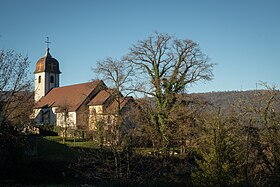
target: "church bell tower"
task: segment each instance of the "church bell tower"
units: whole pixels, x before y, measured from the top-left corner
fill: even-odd
[[[46,53],[43,57],[38,60],[36,64],[36,68],[34,72],[35,76],[35,89],[34,98],[36,103],[40,98],[41,98],[47,94],[50,89],[54,88],[59,87],[59,74],[60,76],[59,64],[57,60],[51,56],[50,52],[48,51],[50,50],[48,44],[51,42],[46,41],[47,45]]]

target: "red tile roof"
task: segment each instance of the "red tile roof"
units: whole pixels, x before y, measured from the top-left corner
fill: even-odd
[[[117,108],[118,104],[116,100],[114,100],[105,110],[106,113],[115,113],[117,112]],[[131,97],[127,97],[125,98],[121,98],[120,101],[120,109],[122,110],[129,102],[133,100],[133,98]]]
[[[98,80],[96,81],[86,83],[67,86],[56,88],[54,88],[48,92],[46,96],[43,97],[36,103],[34,108],[51,107],[68,107],[68,111],[76,111],[81,105],[88,97],[97,87],[99,85],[105,84],[101,81]]]
[[[108,90],[102,90],[87,104],[92,106],[95,105],[103,105],[107,100],[114,92],[114,90],[110,89],[106,89]]]

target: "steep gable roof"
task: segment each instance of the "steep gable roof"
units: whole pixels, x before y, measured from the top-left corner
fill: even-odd
[[[76,111],[85,101],[95,89],[99,86],[105,85],[102,81],[98,80],[96,81],[80,84],[55,88],[54,88],[48,92],[46,96],[42,97],[35,105],[34,108],[53,107],[68,107],[68,111]]]
[[[118,103],[115,99],[107,108],[106,106],[105,113],[111,114],[109,113],[113,114],[117,112],[117,109]],[[133,101],[133,98],[131,97],[125,97],[127,98],[122,97],[120,100],[120,109],[122,110],[128,103]]]
[[[92,106],[95,105],[103,105],[108,99],[108,98],[112,96],[114,92],[114,90],[110,89],[106,89],[108,90],[102,90],[87,104]]]
[[[115,114],[117,111],[118,103],[116,100],[116,90],[112,89],[104,89],[106,90],[102,90],[94,97],[92,99],[88,104],[90,106],[103,105],[105,115],[106,114]],[[131,97],[123,97],[121,94],[120,103],[120,109],[122,110],[127,104],[133,100],[135,100]]]

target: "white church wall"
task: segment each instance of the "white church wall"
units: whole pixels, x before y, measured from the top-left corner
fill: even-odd
[[[41,109],[33,109],[33,111],[30,117],[32,120],[33,118],[36,124],[40,124],[41,122],[41,117],[42,119],[41,114],[41,112],[40,114]]]
[[[50,125],[55,125],[56,123],[56,113],[57,107],[53,107],[51,108],[50,109]]]
[[[66,125],[65,122],[65,113],[56,113],[56,125],[59,126],[63,127],[76,128],[76,112],[68,112],[68,116],[66,120]]]
[[[45,77],[46,83],[45,88],[46,92],[47,92],[53,88],[59,87],[59,74],[51,73],[45,73]],[[51,82],[51,77],[53,77],[53,82]]]
[[[76,117],[76,112],[69,112],[69,114],[68,123],[72,126],[70,127],[75,128],[76,126],[76,119],[77,115]]]
[[[48,91],[49,89],[50,91],[50,78],[49,73],[46,72],[45,75],[45,91],[44,96]]]
[[[42,73],[36,73],[35,76],[35,81],[34,79],[35,85],[34,83],[35,87],[35,102],[36,102],[42,97],[45,95],[45,72],[40,72]],[[40,82],[39,80],[40,78]]]
[[[56,118],[55,109],[51,108],[44,108],[42,109],[33,109],[33,113],[31,117],[31,119],[35,119],[34,120],[37,125],[55,125],[56,123]]]

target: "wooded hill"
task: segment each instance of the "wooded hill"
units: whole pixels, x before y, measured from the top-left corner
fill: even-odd
[[[220,107],[221,111],[227,113],[231,111],[229,110],[233,107],[237,108],[238,107],[243,107],[251,105],[257,106],[257,105],[261,106],[265,100],[261,100],[271,91],[267,90],[249,90],[247,91],[225,91],[213,92],[199,93],[195,93],[189,94],[189,97],[192,98],[201,99],[211,105],[216,107]],[[275,100],[279,100],[280,98],[280,92],[278,89]],[[280,105],[276,106],[277,111],[280,111]]]

